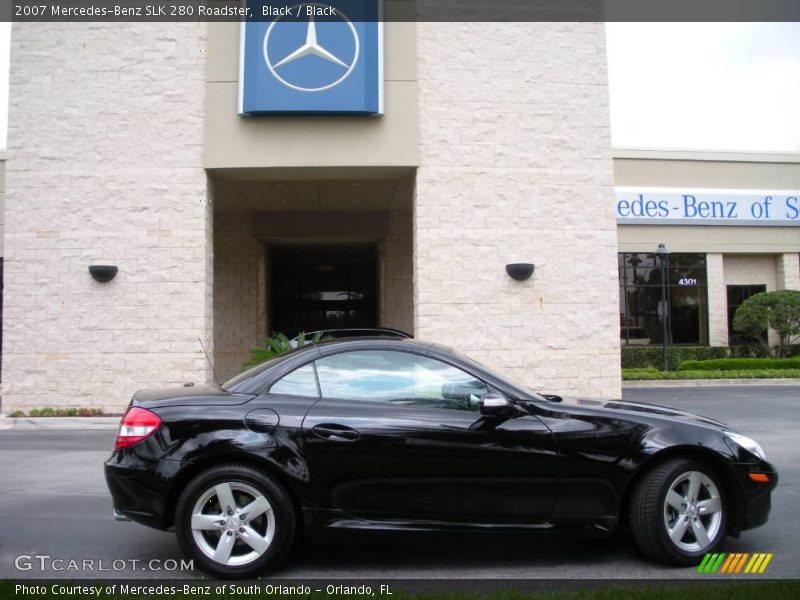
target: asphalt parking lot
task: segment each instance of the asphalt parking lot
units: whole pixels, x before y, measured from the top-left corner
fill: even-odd
[[[25,429],[23,425],[0,433],[0,577],[29,578],[200,578],[200,571],[142,570],[149,561],[183,558],[173,534],[115,521],[111,513],[111,501],[103,479],[102,464],[110,451],[116,431],[109,429],[85,429],[59,430]],[[294,579],[483,579],[695,579],[699,576],[690,568],[668,568],[645,561],[625,540],[564,540],[545,538],[528,542],[397,544],[353,546],[306,546],[273,576]],[[773,498],[773,512],[767,526],[744,533],[739,540],[728,538],[722,552],[774,552],[768,571],[769,577],[800,578],[800,519],[797,484],[800,479],[800,385],[712,387],[628,389],[624,399],[667,405],[714,417],[759,440],[782,477]],[[51,559],[103,561],[107,567],[113,560],[139,560],[137,565],[105,572],[40,570],[36,561],[24,561],[33,568],[21,571],[14,567],[18,555],[48,555]]]

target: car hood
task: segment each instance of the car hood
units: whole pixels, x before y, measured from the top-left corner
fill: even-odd
[[[252,399],[254,395],[231,393],[215,385],[195,385],[187,386],[140,390],[135,393],[132,400],[132,405],[154,408],[168,406],[203,405],[236,404],[242,404]]]
[[[660,405],[633,402],[621,400],[613,400],[590,398],[562,397],[560,402],[549,402],[554,407],[573,407],[577,409],[585,408],[602,412],[668,419],[712,427],[729,431],[736,431],[722,422],[705,416]]]

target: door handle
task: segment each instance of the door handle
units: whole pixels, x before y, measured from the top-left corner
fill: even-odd
[[[354,441],[359,439],[360,435],[358,431],[352,428],[338,424],[319,424],[312,427],[314,434],[323,439],[342,442],[349,441]]]

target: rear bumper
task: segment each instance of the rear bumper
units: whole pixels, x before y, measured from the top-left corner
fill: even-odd
[[[167,528],[168,519],[165,513],[168,495],[167,474],[163,472],[170,469],[169,461],[147,461],[136,456],[132,450],[115,451],[104,467],[106,482],[112,497],[114,513],[117,520],[129,520],[162,530]]]

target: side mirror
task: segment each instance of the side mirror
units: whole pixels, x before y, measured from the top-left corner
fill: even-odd
[[[494,393],[486,393],[481,398],[480,409],[480,413],[485,416],[500,417],[507,416],[513,413],[513,406],[509,400],[500,394]]]

